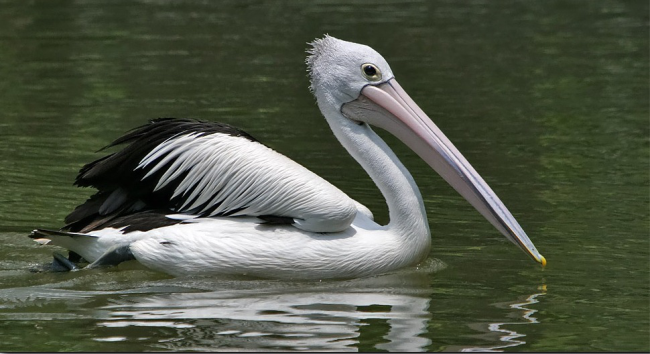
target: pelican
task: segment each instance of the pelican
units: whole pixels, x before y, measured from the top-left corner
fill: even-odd
[[[230,125],[186,119],[156,119],[127,133],[108,146],[126,145],[122,149],[88,164],[81,169],[75,181],[76,186],[97,188],[97,192],[68,215],[62,230],[35,229],[29,236],[40,243],[61,246],[69,250],[69,260],[90,262],[87,268],[117,264],[127,260],[136,260],[148,268],[176,276],[225,274],[275,278],[308,279],[351,278],[383,273],[418,264],[428,256],[431,238],[424,202],[413,178],[385,142],[372,130],[371,125],[389,131],[407,145],[470,203],[509,240],[543,266],[546,261],[503,203],[457,149],[399,85],[385,59],[371,47],[326,36],[311,42],[306,61],[316,102],[337,139],[370,176],[386,199],[390,220],[386,226],[375,223],[369,209],[317,175],[258,141],[250,135]],[[60,254],[55,259],[75,265]]]

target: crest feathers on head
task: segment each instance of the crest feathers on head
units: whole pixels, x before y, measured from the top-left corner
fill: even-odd
[[[332,47],[337,40],[336,38],[329,35],[330,34],[325,34],[323,38],[318,38],[307,44],[311,46],[306,51],[308,55],[306,59],[307,69],[310,79],[310,89],[313,93],[314,89],[313,85],[314,83],[314,68],[315,64],[318,60],[322,54]]]

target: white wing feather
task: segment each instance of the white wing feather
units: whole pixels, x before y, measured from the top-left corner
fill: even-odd
[[[247,215],[252,216],[273,215],[293,218],[295,227],[312,232],[337,232],[348,228],[357,214],[357,203],[336,187],[292,160],[257,142],[227,134],[217,133],[210,134],[188,133],[171,137],[147,154],[135,169],[149,169],[143,180],[151,177],[157,170],[165,171],[156,183],[155,190],[159,190],[172,181],[183,178],[175,189],[173,196],[181,196],[184,201],[177,212],[197,212],[206,216],[229,215],[234,216]],[[365,215],[368,208],[360,208]]]

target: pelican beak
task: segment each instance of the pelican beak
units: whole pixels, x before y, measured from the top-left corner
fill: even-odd
[[[482,178],[442,132],[418,106],[401,87],[394,78],[382,84],[365,86],[357,99],[342,106],[341,111],[348,118],[380,127],[392,133],[413,150],[439,174],[509,240],[518,246],[536,261],[545,266],[546,261],[502,202]]]

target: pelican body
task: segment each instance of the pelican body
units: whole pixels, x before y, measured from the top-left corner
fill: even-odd
[[[96,188],[97,192],[66,217],[66,225],[59,231],[36,229],[30,236],[39,242],[62,246],[70,250],[70,260],[86,259],[89,268],[135,259],[149,268],[174,275],[241,274],[271,278],[314,279],[363,277],[417,264],[428,256],[431,239],[424,203],[414,179],[387,145],[372,129],[371,125],[384,129],[398,137],[438,173],[506,237],[539,263],[546,262],[506,207],[455,147],[399,85],[385,59],[370,47],[326,36],[312,42],[307,62],[313,92],[319,108],[337,139],[372,178],[388,203],[390,221],[386,226],[374,223],[371,211],[325,180],[237,128],[225,124],[183,119],[156,119],[118,138],[108,147],[124,145],[123,149],[85,165],[74,183],[79,186]]]

